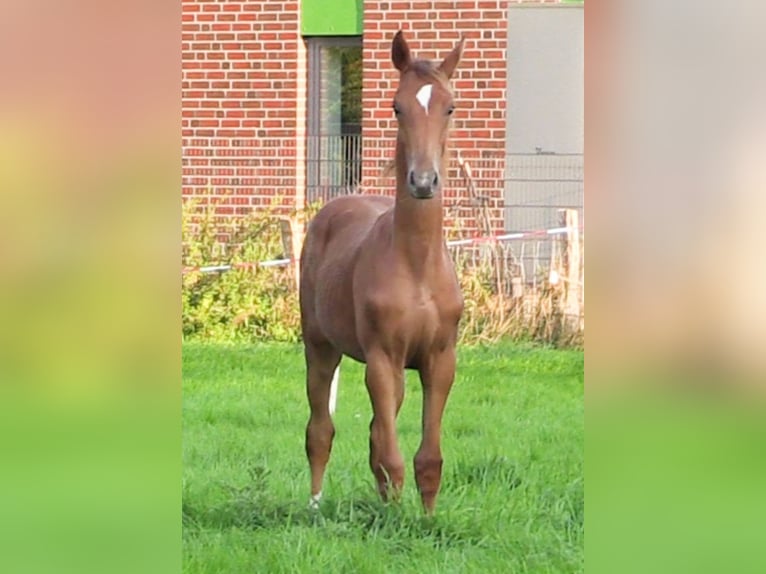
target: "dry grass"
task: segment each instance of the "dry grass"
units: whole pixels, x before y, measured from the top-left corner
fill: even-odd
[[[503,339],[536,341],[562,348],[582,348],[585,333],[564,314],[562,304],[565,293],[563,283],[552,285],[546,281],[538,282],[536,288],[527,288],[521,297],[508,296],[502,279],[498,272],[498,259],[488,258],[478,265],[471,264],[464,258],[457,257],[456,266],[465,302],[465,311],[461,322],[460,339],[461,344],[494,343]]]

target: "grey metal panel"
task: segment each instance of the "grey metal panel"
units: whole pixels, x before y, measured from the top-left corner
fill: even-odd
[[[504,205],[506,230],[511,231],[539,230],[559,226],[559,209],[568,208],[582,208],[584,199],[583,154],[552,155],[546,154],[508,154],[506,159],[505,200]]]

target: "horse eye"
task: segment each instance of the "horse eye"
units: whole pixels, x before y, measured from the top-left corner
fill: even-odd
[[[401,111],[397,103],[395,101],[392,106],[393,109],[395,114],[398,115],[402,112]]]
[[[452,115],[455,109],[455,106],[451,104],[447,110],[447,115]]]

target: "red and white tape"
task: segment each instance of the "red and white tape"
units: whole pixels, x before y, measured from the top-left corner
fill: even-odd
[[[565,233],[570,229],[566,227],[559,227],[546,230],[512,233],[493,236],[489,236],[448,241],[446,246],[460,246],[484,243],[491,242],[489,243],[520,239]]]
[[[566,233],[569,231],[569,227],[559,227],[551,229],[504,234],[493,236],[478,237],[456,240],[447,241],[447,247],[472,245],[486,243],[491,243],[537,237],[541,237]],[[232,269],[252,269],[260,267],[273,267],[289,265],[296,260],[289,258],[282,258],[259,262],[249,263],[237,263],[221,265],[214,265],[198,267],[183,267],[182,274],[193,272],[208,273],[228,271]]]
[[[273,267],[287,265],[294,261],[291,257],[251,263],[238,263],[219,265],[214,265],[198,267],[189,267],[187,266],[182,268],[182,273],[186,274],[194,271],[202,273],[222,272],[234,269],[252,269],[260,267]]]

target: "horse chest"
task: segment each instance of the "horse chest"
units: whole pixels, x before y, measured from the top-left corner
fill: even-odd
[[[446,294],[437,292],[426,287],[413,287],[386,291],[382,293],[374,293],[366,299],[364,306],[364,324],[362,328],[366,331],[368,336],[389,338],[388,343],[406,349],[408,354],[435,346],[441,347],[454,336],[462,305],[462,301]]]

